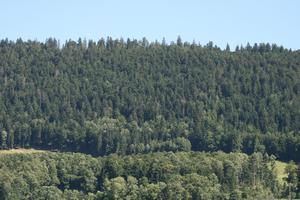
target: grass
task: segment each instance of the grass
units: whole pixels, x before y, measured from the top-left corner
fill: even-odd
[[[0,155],[16,154],[23,154],[21,153],[26,154],[39,153],[46,152],[42,150],[31,149],[33,148],[29,149],[20,148],[18,149],[14,149],[4,150],[0,150]]]

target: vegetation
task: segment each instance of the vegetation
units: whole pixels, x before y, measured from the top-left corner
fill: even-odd
[[[264,44],[242,47],[237,47],[235,51],[221,50],[211,42],[204,46],[196,44],[183,43],[179,37],[176,43],[149,43],[145,38],[141,41],[127,40],[100,39],[98,42],[81,40],[77,42],[68,41],[60,47],[56,39],[49,39],[44,43],[33,41],[24,42],[20,38],[16,42],[5,40],[0,41],[0,144],[1,148],[26,147],[84,152],[94,155],[107,155],[111,153],[126,154],[144,153],[162,151],[205,151],[244,152],[248,154],[255,152],[266,152],[274,155],[282,160],[300,161],[300,94],[300,51],[291,51],[275,45]]]
[[[35,153],[39,153],[44,152],[43,150],[27,149],[10,149],[8,150],[2,150],[0,151],[0,155],[13,154],[22,154],[26,153],[30,154]]]
[[[275,163],[275,171],[277,178],[279,184],[282,185],[286,184],[286,182],[288,175],[285,169],[286,169],[287,164],[288,163],[277,161]]]
[[[49,39],[44,43],[36,41],[10,41],[6,39],[0,41],[0,149],[7,149],[0,154],[0,199],[219,199],[264,199],[299,196],[299,188],[300,132],[300,52],[288,50],[273,44],[258,44],[236,47],[235,51],[231,51],[229,46],[223,51],[211,42],[205,45],[184,42],[178,37],[177,41],[170,44],[155,42],[149,43],[144,37],[141,41],[106,38],[98,41],[67,41],[61,45],[54,39]],[[42,150],[78,152],[85,153],[90,155],[66,153],[47,153]],[[22,153],[25,148],[41,149],[40,153]],[[275,157],[288,163],[284,165],[274,161]],[[20,148],[14,152],[9,149]],[[276,169],[280,175],[275,177]],[[220,151],[228,153],[214,153]]]
[[[153,153],[130,156],[111,155],[107,157],[94,158],[87,155],[76,153],[39,152],[32,154],[10,154],[0,155],[0,199],[7,199],[269,199],[281,194],[273,169],[269,168],[269,163],[274,161],[273,157],[264,156],[260,153],[256,153],[251,156],[239,153],[232,153],[228,154],[219,152],[215,153],[188,152],[168,153]]]

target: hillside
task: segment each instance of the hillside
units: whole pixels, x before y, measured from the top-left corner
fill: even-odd
[[[146,153],[161,151],[207,151],[244,152],[250,154],[258,151],[273,154],[282,160],[300,160],[300,135],[300,55],[299,51],[291,51],[275,45],[264,44],[242,47],[237,47],[235,51],[222,50],[210,43],[204,46],[182,42],[180,38],[169,46],[164,43],[150,43],[146,40],[108,40],[90,41],[68,41],[60,47],[55,39],[50,39],[43,43],[35,41],[23,41],[19,38],[16,42],[5,40],[0,41],[0,147],[27,147],[47,149],[56,149],[88,153],[95,155],[107,155],[111,153],[126,154]]]
[[[261,199],[284,198],[290,194],[294,197],[299,195],[299,168],[292,160],[300,162],[300,52],[288,50],[276,45],[265,44],[240,46],[233,51],[220,49],[211,42],[204,46],[182,42],[179,37],[176,43],[149,43],[145,38],[140,41],[134,40],[115,40],[108,38],[97,41],[68,41],[60,46],[55,39],[49,39],[44,43],[19,39],[15,41],[0,40],[0,148],[5,149],[0,151],[0,199],[122,199],[126,198],[133,199]],[[46,150],[67,151],[75,153],[55,153]]]

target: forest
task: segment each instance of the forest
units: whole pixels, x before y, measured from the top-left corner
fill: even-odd
[[[42,153],[0,155],[0,199],[7,199],[53,200],[62,199],[88,199],[92,200],[113,199],[162,199],[200,199],[204,200],[211,199],[274,199],[274,197],[286,196],[288,190],[287,185],[279,185],[273,170],[275,157],[255,153],[250,156],[240,153],[228,153],[216,152],[212,153],[194,152],[162,152],[125,156],[119,156],[115,154],[105,157],[95,158],[84,154],[74,153],[65,153],[46,152]],[[289,182],[294,192],[297,187],[297,183],[291,176]],[[292,163],[290,172],[297,173]]]
[[[49,38],[45,42],[1,39],[0,44],[0,149],[31,148],[54,151],[81,153],[49,153],[26,155],[7,155],[0,158],[0,199],[50,199],[47,195],[56,195],[52,199],[69,198],[73,194],[75,199],[239,199],[286,197],[286,186],[278,186],[271,164],[275,158],[287,162],[296,162],[295,166],[300,162],[300,51],[287,49],[275,44],[263,43],[236,47],[232,49],[227,45],[226,49],[222,49],[210,42],[206,45],[184,42],[179,36],[176,42],[166,43],[164,39],[160,42],[150,42],[146,39],[114,39],[110,37],[96,41],[81,39],[77,41],[69,40],[62,44],[54,38]],[[293,169],[288,178],[294,187],[293,192],[299,195],[299,173],[295,167],[289,167]],[[82,168],[74,166],[82,162]],[[18,192],[18,188],[25,189]],[[252,195],[265,195],[260,197]]]

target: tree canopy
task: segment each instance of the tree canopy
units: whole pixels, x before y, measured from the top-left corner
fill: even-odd
[[[256,44],[236,47],[233,52],[228,44],[224,51],[210,42],[206,45],[184,42],[179,36],[176,42],[149,42],[145,37],[141,40],[131,39],[113,39],[109,37],[98,41],[70,40],[60,45],[56,39],[51,38],[43,42],[4,39],[0,41],[0,149],[21,148],[32,148],[74,152],[72,153],[50,153],[0,155],[0,199],[218,199],[267,199],[299,196],[299,190],[300,132],[300,52],[289,50],[274,44]],[[287,176],[282,186],[278,183],[274,169],[275,157],[284,161],[290,161],[286,168]]]
[[[204,46],[183,42],[179,37],[176,43],[169,44],[156,42],[149,42],[144,38],[140,41],[108,38],[97,41],[88,41],[80,39],[76,42],[70,40],[61,45],[56,39],[50,38],[45,42],[16,40],[12,42],[6,39],[0,41],[0,144],[2,148],[25,147],[78,151],[96,155],[106,155],[112,153],[126,154],[161,151],[214,151],[218,150],[251,153],[259,151],[275,155],[281,159],[299,161],[300,139],[299,135],[300,125],[300,51],[291,51],[275,45],[265,44],[257,44],[238,47],[236,51],[230,51],[229,46],[223,51],[211,42]]]
[[[199,152],[155,153],[125,156],[112,155],[105,157],[95,158],[84,154],[74,153],[63,153],[46,152],[42,153],[0,155],[0,199],[90,199],[100,200],[105,199],[204,199],[269,199],[275,197],[280,197],[282,189],[278,184],[273,170],[269,167],[269,163],[273,161],[273,157],[263,156],[260,152],[249,156],[239,153],[203,153]]]

